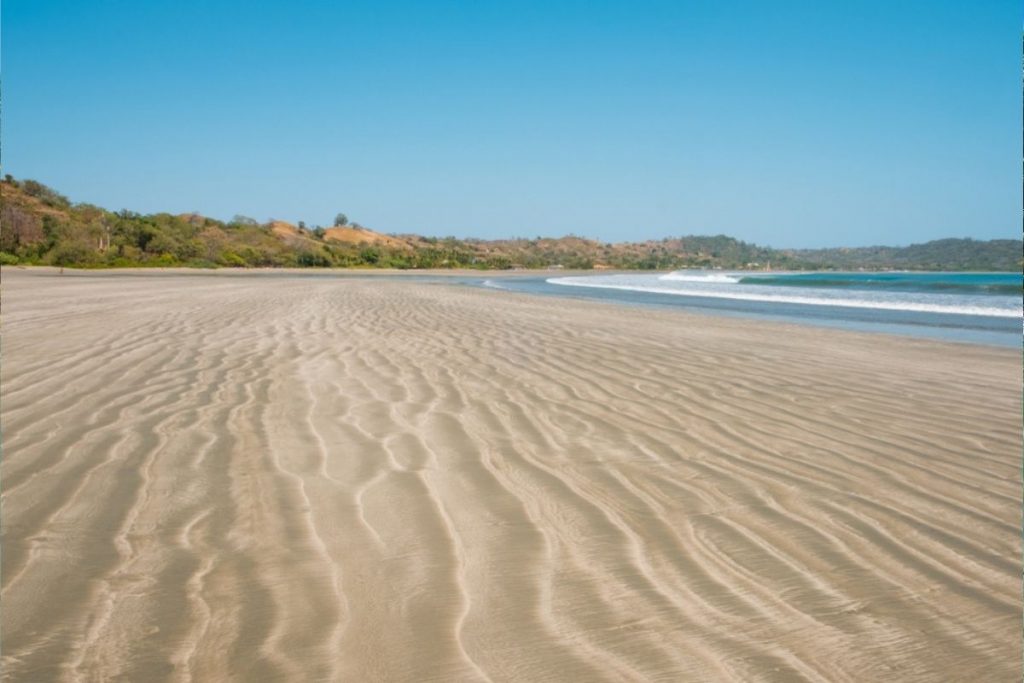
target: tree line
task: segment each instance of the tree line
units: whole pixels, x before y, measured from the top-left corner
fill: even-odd
[[[654,241],[611,244],[579,237],[490,240],[425,237],[418,235],[384,236],[366,229],[339,211],[330,228],[272,221],[261,222],[240,214],[226,222],[196,214],[142,214],[127,210],[111,211],[86,203],[76,203],[36,180],[19,181],[8,175],[0,183],[0,264],[41,264],[90,268],[119,267],[323,267],[528,269],[535,268],[662,270],[685,268],[763,269],[859,269],[982,270],[1019,271],[1022,266],[1022,240],[944,239],[907,247],[872,247],[847,249],[783,250],[757,246],[724,235],[675,237]],[[342,239],[333,233],[339,230],[347,232]]]

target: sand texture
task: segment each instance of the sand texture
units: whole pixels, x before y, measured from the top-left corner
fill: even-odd
[[[48,273],[4,269],[2,280],[2,667],[4,681],[1012,681],[1021,680],[1021,363],[1019,351],[648,310],[418,282],[320,277]]]

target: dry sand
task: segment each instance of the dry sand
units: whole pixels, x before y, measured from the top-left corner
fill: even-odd
[[[1021,364],[1019,351],[607,306],[424,283],[322,278],[114,275],[3,271],[3,464],[2,661],[5,681],[249,681],[645,681],[1020,681],[1021,677]]]

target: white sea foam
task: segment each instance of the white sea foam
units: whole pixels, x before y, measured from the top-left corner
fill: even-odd
[[[1014,318],[1024,316],[1024,308],[1003,308],[978,304],[935,303],[921,300],[850,298],[846,296],[813,296],[806,293],[795,295],[762,291],[752,291],[748,288],[706,289],[690,289],[665,286],[660,287],[633,283],[620,283],[594,282],[592,278],[563,277],[546,279],[549,284],[568,286],[631,291],[671,295],[777,303],[842,307],[883,310],[905,311]],[[662,275],[659,280],[670,279]]]
[[[483,282],[482,285],[485,287],[501,290],[508,290],[508,288],[489,279]]]
[[[690,282],[721,283],[727,283],[734,284],[740,282],[741,276],[733,274],[711,273],[689,273],[685,271],[675,271],[658,277],[659,280],[667,281]]]

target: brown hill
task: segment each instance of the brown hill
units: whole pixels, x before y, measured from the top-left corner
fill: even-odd
[[[314,248],[320,243],[308,232],[301,229],[296,226],[285,221],[272,220],[266,225],[271,234],[281,239],[284,243],[293,248],[304,249]]]
[[[296,237],[300,235],[300,231],[296,226],[284,221],[272,220],[269,224],[271,231],[275,234],[282,237]]]
[[[65,197],[38,183],[32,184],[32,181],[27,181],[24,185],[16,185],[5,183],[0,184],[0,194],[3,204],[17,206],[28,212],[40,217],[48,215],[65,222],[69,218],[68,211],[70,203]]]
[[[413,248],[406,241],[387,235],[363,228],[358,228],[350,226],[328,228],[324,234],[324,240],[350,244],[368,244],[390,248],[407,249]]]

